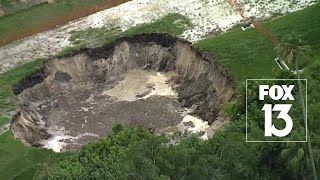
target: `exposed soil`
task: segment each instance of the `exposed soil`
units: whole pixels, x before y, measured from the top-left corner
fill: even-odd
[[[90,49],[83,49],[73,52],[62,57],[46,60],[44,69],[26,78],[14,87],[14,92],[19,96],[21,111],[14,117],[11,127],[14,135],[26,144],[48,147],[57,151],[75,149],[88,142],[93,141],[106,134],[116,122],[128,126],[141,126],[149,129],[154,132],[160,132],[169,127],[175,127],[192,132],[201,132],[207,136],[211,134],[207,129],[213,124],[220,124],[225,118],[220,115],[221,105],[234,97],[235,82],[219,64],[211,54],[197,51],[191,47],[189,42],[184,41],[166,34],[143,34],[128,38],[120,38],[115,43],[98,48]],[[219,123],[214,122],[219,118]]]

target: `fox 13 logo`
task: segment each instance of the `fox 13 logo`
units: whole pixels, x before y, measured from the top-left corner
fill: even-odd
[[[307,142],[307,137],[306,129],[307,123],[307,79],[249,79],[246,82],[246,142]]]

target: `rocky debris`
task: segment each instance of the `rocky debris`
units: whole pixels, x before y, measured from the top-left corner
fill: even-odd
[[[11,129],[14,133],[15,138],[25,137],[21,139],[20,139],[23,143],[28,145],[32,144],[32,145],[37,147],[39,146],[43,146],[39,143],[44,139],[48,139],[52,136],[47,132],[47,127],[46,129],[45,125],[41,119],[41,115],[37,112],[31,110],[25,109],[21,109],[21,111],[12,118],[16,120],[11,122]]]
[[[62,146],[63,150],[77,148],[88,142],[86,138],[76,138],[88,134],[95,134],[89,138],[93,140],[105,135],[111,128],[114,123],[119,123],[129,126],[140,126],[150,129],[155,132],[160,132],[163,128],[180,125],[186,126],[190,120],[194,124],[185,130],[196,133],[201,133],[218,118],[222,118],[219,112],[223,103],[233,98],[234,94],[235,82],[219,64],[213,56],[207,53],[199,52],[191,47],[189,42],[173,37],[168,34],[158,34],[154,33],[134,36],[130,38],[122,38],[109,45],[103,47],[91,49],[85,48],[58,58],[49,59],[45,61],[45,67],[43,71],[42,79],[34,79],[32,75],[18,83],[16,87],[20,104],[20,113],[15,116],[11,125],[13,133],[26,144],[55,148]],[[202,138],[207,139],[207,131]],[[175,83],[177,78],[180,83]]]
[[[67,83],[68,82],[73,79],[72,78],[68,73],[62,71],[58,71],[56,72],[54,77],[56,81],[63,82]]]

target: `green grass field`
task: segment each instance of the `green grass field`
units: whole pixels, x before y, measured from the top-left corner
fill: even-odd
[[[138,25],[130,28],[123,32],[121,31],[119,27],[115,26],[111,28],[90,28],[85,30],[77,31],[73,31],[71,36],[69,39],[74,47],[67,48],[65,52],[64,50],[62,53],[75,49],[82,47],[95,47],[110,43],[114,41],[118,37],[129,37],[137,34],[144,33],[164,32],[169,33],[176,36],[181,35],[185,31],[193,26],[190,20],[186,17],[180,14],[172,13],[160,19],[150,23]]]
[[[272,44],[254,29],[245,32],[236,29],[217,37],[208,38],[193,45],[202,50],[208,50],[214,53],[222,64],[232,73],[238,81],[242,81],[248,78],[268,78],[272,77],[272,70],[277,67],[273,59],[278,55],[273,50]],[[57,157],[52,151],[27,147],[16,140],[14,140],[11,133],[8,132],[0,136],[0,179],[30,179],[36,171],[39,163],[44,163]],[[313,60],[320,57],[320,5],[317,5],[272,21],[270,21],[263,24],[276,34],[280,38],[285,35],[294,31],[302,36],[309,44],[313,46]],[[0,110],[1,114],[10,112],[14,107],[16,102],[11,89],[12,85],[25,76],[41,67],[41,60],[38,60],[16,68],[4,74],[0,74]],[[147,24],[139,27],[134,28],[128,31],[129,35],[144,32],[159,32],[157,27],[163,27],[168,33],[168,29],[173,28],[170,32],[180,32],[169,23],[169,20],[166,24],[160,21],[151,25]],[[8,121],[7,114],[6,117],[0,117],[0,123],[3,121]],[[78,39],[74,37],[74,42]],[[95,36],[93,32],[91,36]]]
[[[14,139],[11,133],[8,131],[0,136],[0,180],[9,180],[13,179],[20,180],[29,180],[33,178],[34,174],[41,163],[48,162],[54,158],[59,157],[54,152],[50,150],[42,149],[27,147],[17,140]],[[64,155],[59,153],[59,156],[62,156]]]
[[[200,41],[193,46],[201,50],[207,50],[215,54],[217,58],[234,76],[239,81],[243,81],[248,78],[272,78],[272,72],[274,68],[278,68],[274,60],[278,56],[273,49],[273,45],[267,39],[254,29],[251,29],[244,32],[238,28],[219,36],[210,38]],[[313,47],[313,55],[312,59],[316,59],[320,54],[320,5],[318,4],[298,12],[290,14],[284,17],[273,20],[263,23],[263,25],[271,31],[281,40],[284,36],[293,32],[300,35],[307,43]]]
[[[50,4],[44,3],[27,8],[23,8],[19,11],[11,10],[16,12],[7,16],[0,17],[0,37],[3,37],[10,33],[35,26],[41,23],[49,20],[53,18],[72,11],[81,8],[85,7],[89,5],[95,4],[104,1],[102,0],[56,0],[56,3]],[[5,4],[9,12],[13,7],[7,0],[1,0],[1,4]]]
[[[29,7],[40,5],[41,2],[34,1],[28,2],[13,0],[0,0],[0,8],[4,11],[6,15],[13,14],[24,9],[31,8]]]

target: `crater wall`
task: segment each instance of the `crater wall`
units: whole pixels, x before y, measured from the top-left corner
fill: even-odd
[[[142,34],[127,38],[120,38],[113,43],[102,47],[91,49],[85,48],[57,58],[46,60],[42,71],[28,77],[16,85],[14,89],[19,98],[20,104],[20,112],[14,117],[11,127],[15,136],[27,144],[38,146],[46,146],[49,139],[63,135],[63,142],[77,147],[105,135],[114,123],[144,127],[159,133],[163,129],[179,124],[186,115],[184,111],[188,108],[188,113],[205,121],[210,124],[220,117],[220,111],[223,103],[229,101],[234,97],[235,81],[222,67],[214,56],[206,52],[200,52],[191,47],[189,42],[173,37],[168,34]]]

